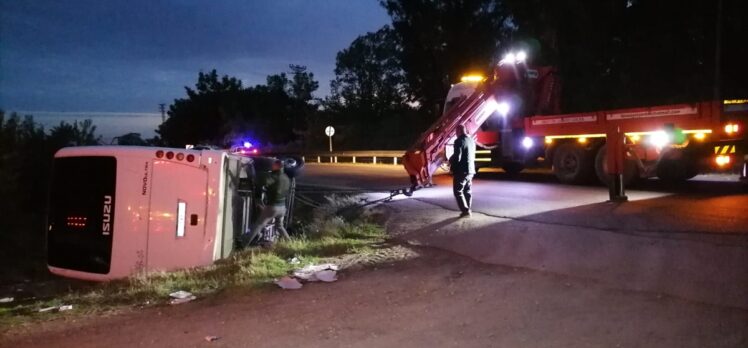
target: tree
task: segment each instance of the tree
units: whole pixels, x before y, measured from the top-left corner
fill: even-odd
[[[148,142],[145,140],[143,140],[140,133],[127,133],[113,138],[117,145],[132,146],[147,146]]]
[[[269,144],[289,143],[297,138],[296,130],[304,128],[306,118],[317,109],[312,100],[312,93],[319,87],[312,74],[302,67],[292,71],[293,75],[291,81],[284,73],[268,76],[267,84],[244,88],[240,80],[225,75],[220,78],[215,69],[208,73],[199,73],[197,82],[194,89],[185,86],[187,98],[177,99],[170,105],[169,118],[158,128],[157,132],[163,144],[182,147],[186,144],[202,144],[227,145],[241,138],[250,138],[260,143]]]
[[[512,20],[518,28],[517,41],[537,41],[542,49],[536,63],[556,65],[560,70],[564,85],[562,99],[566,112],[609,108],[707,100],[713,98],[717,15],[717,2],[662,0],[582,0],[558,2],[535,0],[506,0],[513,14]],[[722,59],[723,71],[725,95],[736,97],[748,94],[748,89],[744,82],[748,75],[740,62],[748,52],[746,45],[733,44],[744,39],[748,31],[742,14],[748,12],[748,2],[734,0],[724,0],[723,23],[724,39]]]
[[[186,144],[207,143],[222,143],[228,121],[238,114],[238,103],[244,91],[241,80],[225,75],[219,78],[215,69],[208,73],[199,72],[195,89],[185,87],[187,98],[183,99],[176,99],[173,104],[169,106],[168,119],[156,130],[165,145],[182,147]]]
[[[375,32],[370,32],[355,39],[349,47],[339,52],[336,57],[335,79],[331,83],[331,95],[325,102],[326,113],[330,121],[341,129],[339,137],[347,147],[365,147],[388,148],[406,146],[409,140],[404,141],[403,137],[411,138],[423,127],[413,126],[414,112],[407,103],[410,98],[407,92],[405,75],[399,60],[400,47],[396,34],[388,25]],[[321,134],[321,126],[317,133]]]
[[[311,102],[313,99],[313,94],[319,87],[319,83],[314,78],[314,74],[308,71],[306,66],[296,65],[288,65],[291,70],[292,79],[287,93],[294,99],[300,102],[307,103]]]
[[[402,46],[402,50],[399,54],[408,84],[409,91],[433,121],[444,100],[451,83],[457,82],[462,74],[471,71],[487,72],[491,62],[496,60],[507,42],[512,29],[508,22],[509,16],[501,0],[463,0],[441,1],[419,0],[380,0],[381,5],[385,8],[392,19],[392,24]]]
[[[101,137],[95,134],[96,127],[90,119],[87,119],[79,123],[75,121],[71,124],[64,121],[61,121],[59,125],[50,129],[50,133],[48,139],[51,143],[53,147],[60,148],[68,146],[75,146],[98,145],[101,141]]]
[[[383,111],[404,105],[410,98],[407,93],[405,76],[399,57],[401,51],[395,33],[388,25],[375,32],[365,34],[354,40],[349,47],[339,52],[336,57],[335,79],[331,83],[332,99],[342,104],[370,107],[375,115],[381,116]]]

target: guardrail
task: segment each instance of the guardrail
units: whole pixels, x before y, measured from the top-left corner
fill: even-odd
[[[305,163],[347,163],[378,164],[385,164],[398,165],[402,164],[401,158],[406,150],[367,150],[365,151],[343,151],[321,152],[296,153],[292,155],[301,156]],[[478,150],[476,153],[476,162],[491,162],[491,150]],[[270,152],[265,155],[290,155],[287,152],[279,153]]]
[[[303,160],[307,163],[357,163],[380,164],[386,164],[397,165],[401,164],[400,159],[405,152],[404,150],[384,150],[382,151],[343,151],[325,152],[307,153],[302,155]]]

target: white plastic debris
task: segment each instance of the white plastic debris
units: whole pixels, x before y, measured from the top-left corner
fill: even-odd
[[[49,307],[43,308],[38,310],[38,312],[42,313],[43,312],[48,312],[54,310],[58,308],[57,306],[51,306],[53,307]]]
[[[327,264],[313,265],[308,265],[300,269],[295,270],[293,273],[294,277],[307,281],[312,282],[321,281],[317,275],[317,274],[324,271],[338,271],[338,266],[334,264],[328,263]],[[330,279],[328,273],[326,276],[326,279]],[[333,272],[332,276],[335,277],[335,272]]]
[[[197,298],[191,293],[186,291],[180,290],[175,292],[174,292],[169,295],[172,298],[169,303],[173,305],[185,303],[195,300]]]
[[[294,265],[300,264],[301,262],[301,261],[298,257],[294,257],[289,260],[289,264]]]
[[[9,303],[14,301],[14,298],[12,297],[6,297],[4,298],[0,298],[0,303]]]
[[[218,336],[205,336],[205,338],[204,338],[207,342],[211,342],[219,340],[221,338]]]
[[[73,309],[73,305],[63,305],[58,308],[59,311],[64,311],[71,310]]]
[[[274,282],[276,284],[283,289],[288,290],[294,290],[301,289],[303,285],[297,280],[293,278],[286,276]]]
[[[169,295],[171,298],[180,299],[189,298],[187,297],[193,296],[193,294],[189,292],[181,290],[174,292],[169,294]]]
[[[333,282],[337,280],[337,272],[333,270],[324,270],[316,273],[315,272],[315,276],[319,281],[326,282]]]

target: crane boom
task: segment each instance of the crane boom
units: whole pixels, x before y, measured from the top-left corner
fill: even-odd
[[[430,185],[432,176],[441,164],[445,161],[444,148],[455,136],[458,125],[465,125],[468,135],[474,135],[487,118],[497,110],[498,105],[492,92],[498,87],[498,83],[480,83],[475,91],[455,106],[448,110],[425,132],[419,138],[406,152],[403,157],[403,164],[410,177],[413,190]]]

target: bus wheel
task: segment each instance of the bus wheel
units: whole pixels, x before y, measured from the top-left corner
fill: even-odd
[[[525,166],[521,163],[517,162],[504,162],[501,167],[507,174],[512,175],[516,175],[523,171]]]
[[[595,157],[595,172],[600,182],[606,186],[610,184],[611,180],[610,175],[606,173],[607,167],[607,146],[604,145],[599,148]],[[623,177],[624,185],[629,185],[636,181],[639,177],[639,172],[635,160],[627,157],[624,163],[624,170]]]
[[[568,184],[578,184],[587,182],[592,176],[594,168],[593,158],[590,151],[570,143],[566,143],[560,145],[555,152],[553,159],[553,172],[560,182]]]

